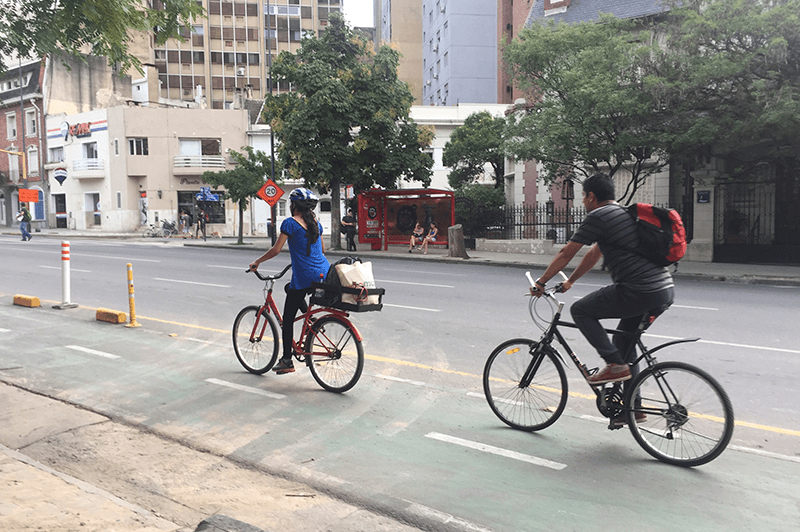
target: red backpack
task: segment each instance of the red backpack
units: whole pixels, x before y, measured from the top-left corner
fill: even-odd
[[[680,215],[675,209],[667,209],[644,203],[636,203],[625,208],[635,221],[640,244],[635,252],[659,266],[666,266],[676,263],[685,255],[687,247],[686,232]]]

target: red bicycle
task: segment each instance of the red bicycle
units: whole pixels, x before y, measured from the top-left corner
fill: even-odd
[[[348,310],[356,311],[379,310],[383,305],[350,305],[342,303],[329,303],[321,292],[333,291],[358,295],[363,291],[354,288],[338,287],[314,283],[315,293],[311,298],[308,310],[296,318],[295,322],[302,321],[301,342],[293,339],[292,350],[294,357],[301,363],[305,363],[318,384],[328,391],[342,393],[351,389],[357,382],[362,374],[364,359],[361,334],[349,319]],[[265,302],[261,305],[247,306],[238,313],[233,325],[232,335],[234,348],[238,360],[251,374],[264,374],[272,368],[279,356],[283,320],[272,295],[275,281],[284,276],[291,266],[290,263],[281,273],[271,276],[263,276],[257,271],[252,271],[260,280],[265,281]],[[371,289],[368,294],[383,296],[383,289]],[[313,306],[325,302],[332,306]]]

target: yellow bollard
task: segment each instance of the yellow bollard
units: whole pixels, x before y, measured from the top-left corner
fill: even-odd
[[[128,289],[129,296],[130,322],[125,327],[137,327],[141,326],[136,320],[135,309],[134,290],[132,270],[132,264],[128,262],[127,267]]]

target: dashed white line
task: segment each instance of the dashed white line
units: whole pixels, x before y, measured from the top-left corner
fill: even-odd
[[[228,269],[235,270],[239,270],[244,273],[247,268],[246,268],[242,266],[236,266],[214,265],[207,265],[207,267],[211,268]]]
[[[39,265],[40,268],[58,270],[62,270],[62,266],[53,266]],[[93,273],[91,272],[92,271],[73,268],[70,267],[70,271],[72,272],[87,273]]]
[[[438,510],[433,509],[411,501],[406,500],[404,501],[409,503],[408,511],[429,518],[437,519],[443,524],[451,523],[456,525],[460,528],[476,532],[493,532],[489,529],[487,529],[473,523]]]
[[[556,470],[564,469],[568,465],[541,458],[493,446],[438,433],[433,432],[426,434],[426,437],[437,440],[458,445],[476,450],[509,458]]]
[[[428,287],[443,288],[456,288],[451,285],[445,285],[425,283],[415,282],[396,281],[388,280],[375,280],[376,284],[386,283],[395,284],[403,284],[408,285]]]
[[[375,377],[378,378],[398,382],[409,384],[417,386],[424,386],[428,385],[425,382],[406,379],[391,376],[376,374]]]
[[[116,359],[121,358],[120,356],[88,348],[80,346],[74,345],[67,345],[66,348],[85,353],[103,357],[111,359]]]
[[[698,343],[724,346],[760,350],[770,351],[794,354],[800,354],[800,350],[796,350],[764,346],[732,343],[700,339]],[[670,340],[674,340],[681,339],[681,337],[677,337],[651,334],[652,333],[644,333],[648,337]]]
[[[0,328],[0,333],[12,332],[11,331],[10,329]]]
[[[154,278],[154,280],[159,281],[179,283],[196,285],[213,287],[224,288],[230,288],[230,285],[221,285],[217,284],[189,281],[173,279],[161,278]]]
[[[409,306],[392,304],[388,304],[384,303],[383,306],[386,307],[390,307],[407,309],[423,311],[434,312],[441,312],[441,310],[437,309],[424,308],[420,307]]]
[[[734,445],[730,444],[727,448],[734,450],[751,454],[759,455],[782,460],[800,463],[800,457],[785,455],[777,453],[751,448]]]
[[[674,304],[671,308],[681,308],[695,310],[720,311],[719,310],[718,308],[702,307],[698,306],[678,305]]]
[[[237,384],[213,378],[208,378],[206,382],[234,389],[245,392],[277,399],[285,399],[284,395],[266,391],[256,388]]]

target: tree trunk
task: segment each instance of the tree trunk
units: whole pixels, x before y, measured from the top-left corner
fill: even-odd
[[[241,245],[243,244],[243,212],[244,214],[243,202],[247,200],[242,199],[238,204],[239,208],[239,216],[238,239],[238,244]]]
[[[342,216],[340,206],[341,202],[340,185],[340,178],[334,177],[331,182],[331,243],[330,247],[334,250],[341,250],[341,234],[340,229]]]

